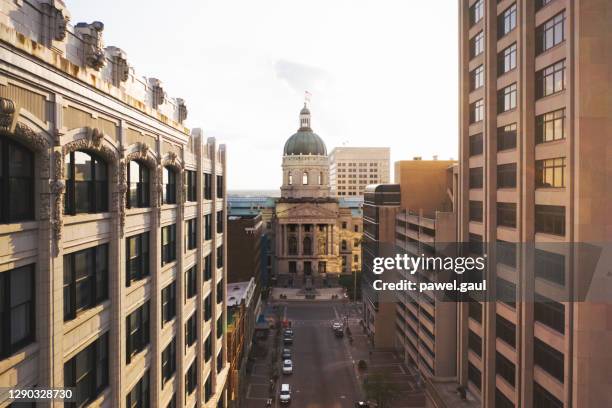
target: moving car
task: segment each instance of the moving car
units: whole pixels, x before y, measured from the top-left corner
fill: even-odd
[[[285,361],[284,359],[282,370],[283,374],[292,374],[293,370],[293,367],[292,362],[290,359],[286,359]]]
[[[334,333],[336,337],[341,338],[342,338],[344,334],[344,330],[341,328],[337,329],[334,329]]]
[[[289,384],[282,384],[280,389],[280,393],[279,397],[281,404],[286,404],[290,403],[291,399],[291,392]]]
[[[283,342],[285,345],[289,345],[293,343],[293,338],[290,336],[284,336],[283,341]]]
[[[291,349],[287,348],[283,348],[282,352],[282,356],[283,360],[287,359],[291,359]]]
[[[338,330],[343,328],[343,326],[341,322],[335,321],[332,324],[332,329],[334,330]]]

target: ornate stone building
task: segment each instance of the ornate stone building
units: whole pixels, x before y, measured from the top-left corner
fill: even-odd
[[[330,196],[329,171],[329,162],[325,142],[311,129],[311,115],[306,103],[300,113],[300,128],[285,143],[282,162],[283,182],[281,189],[281,197],[276,201],[272,216],[272,227],[275,244],[274,253],[275,265],[273,269],[276,277],[283,281],[287,280],[298,285],[308,282],[313,282],[342,273],[350,273],[361,268],[360,240],[362,232],[362,224],[360,211]]]
[[[225,388],[228,369],[224,332],[226,323],[225,282],[225,147],[205,138],[200,129],[188,130],[183,124],[188,112],[183,100],[169,97],[158,79],[137,76],[122,49],[103,46],[103,23],[68,25],[69,13],[59,0],[0,1],[0,387],[21,388],[41,387],[76,388],[77,406],[90,404],[103,407],[149,406],[225,407]],[[11,404],[6,394],[0,393],[0,408]]]

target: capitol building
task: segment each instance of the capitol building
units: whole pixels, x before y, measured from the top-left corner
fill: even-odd
[[[311,129],[311,113],[305,103],[299,115],[299,130],[288,138],[284,146],[282,161],[282,176],[281,196],[275,203],[270,215],[272,234],[274,238],[274,272],[279,284],[286,284],[299,286],[327,282],[329,278],[334,278],[343,273],[348,274],[361,268],[360,238],[362,233],[361,209],[349,200],[340,200],[330,194],[330,169],[328,153],[324,140]]]

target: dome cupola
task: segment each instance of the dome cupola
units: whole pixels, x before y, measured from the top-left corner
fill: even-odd
[[[286,142],[284,148],[284,156],[299,155],[313,155],[326,156],[327,152],[325,144],[321,138],[311,130],[311,114],[305,102],[303,107],[300,112],[300,127],[297,132],[290,137]]]

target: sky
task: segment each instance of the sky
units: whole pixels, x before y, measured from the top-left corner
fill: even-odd
[[[329,152],[336,146],[390,146],[392,162],[417,156],[430,160],[434,154],[441,159],[458,158],[458,8],[456,0],[256,0],[163,0],[66,0],[73,24],[98,20],[104,23],[103,41],[106,46],[115,45],[127,52],[128,62],[141,75],[161,79],[167,95],[185,99],[189,113],[186,126],[203,128],[204,135],[228,146],[228,189],[278,189],[281,183],[281,162],[284,143],[299,127],[298,118],[306,90],[311,93],[312,129],[325,140]]]

